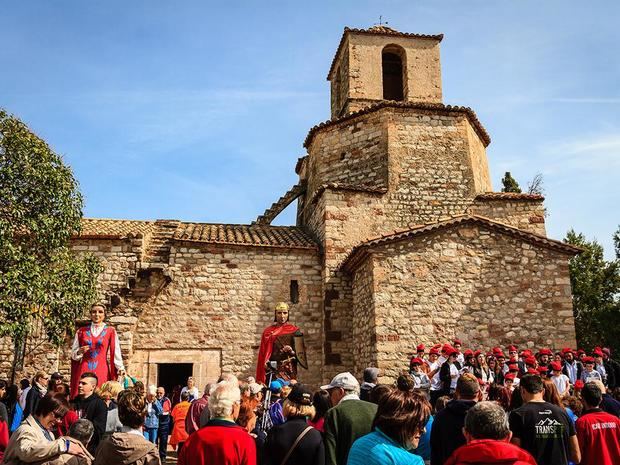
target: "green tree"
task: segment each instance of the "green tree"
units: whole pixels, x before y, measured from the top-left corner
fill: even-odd
[[[74,328],[75,320],[96,297],[96,281],[100,268],[98,261],[90,255],[76,256],[69,249],[70,236],[80,231],[83,200],[72,172],[44,141],[38,137],[22,122],[0,109],[0,337],[11,337],[16,349],[13,364],[13,374],[25,342],[35,327],[43,332],[49,342],[57,345],[63,342],[67,331]]]
[[[573,304],[578,344],[589,350],[598,345],[606,345],[612,347],[615,353],[620,350],[620,343],[617,332],[620,327],[620,260],[607,261],[604,257],[603,248],[596,240],[588,241],[582,233],[578,234],[573,230],[569,230],[564,242],[583,248],[583,252],[570,260],[569,266],[573,297]]]
[[[521,193],[522,191],[517,181],[512,177],[510,172],[506,172],[504,176],[501,181],[503,186],[502,192],[508,192]]]
[[[620,226],[619,226],[613,237],[615,249],[616,258],[620,260]]]

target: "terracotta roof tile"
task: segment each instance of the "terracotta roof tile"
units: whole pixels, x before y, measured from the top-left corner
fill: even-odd
[[[318,249],[317,245],[311,237],[300,228],[292,226],[250,225],[197,223],[181,223],[173,235],[173,240],[180,241],[221,244],[287,248]]]
[[[134,237],[142,237],[155,229],[155,221],[128,220],[110,219],[82,218],[82,229],[80,234],[73,237],[82,239],[95,238],[122,239]]]
[[[433,35],[400,32],[385,26],[375,26],[368,29],[361,29],[345,27],[340,41],[331,64],[326,80],[330,80],[330,77],[335,67],[336,61],[341,49],[345,42],[348,34],[383,35],[388,35],[398,37],[414,38],[435,40],[440,42],[443,38],[443,34]]]
[[[439,103],[425,103],[409,102],[387,101],[381,101],[355,112],[323,122],[311,128],[303,144],[305,148],[308,148],[315,134],[322,129],[377,111],[384,108],[400,108],[420,110],[441,111],[451,113],[460,113],[465,114],[483,142],[487,146],[490,144],[491,140],[489,135],[478,119],[474,111],[467,107],[446,105]]]
[[[378,194],[383,194],[387,192],[387,187],[360,185],[349,184],[343,183],[327,183],[320,186],[314,193],[310,201],[310,204],[315,203],[325,190],[338,190],[343,191],[364,192]]]
[[[503,200],[526,201],[542,201],[545,199],[543,195],[537,194],[520,193],[508,192],[486,192],[477,195],[474,200]]]
[[[468,223],[481,225],[486,227],[539,246],[549,248],[572,255],[576,255],[582,251],[580,248],[536,234],[518,229],[492,220],[481,216],[471,215],[464,215],[437,222],[418,226],[407,230],[399,231],[369,240],[355,247],[351,251],[341,264],[340,268],[350,272],[368,255],[368,251],[374,247],[388,243],[396,242],[420,236],[431,232],[456,226]]]

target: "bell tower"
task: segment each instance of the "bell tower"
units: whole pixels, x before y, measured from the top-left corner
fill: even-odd
[[[365,30],[345,28],[342,38],[327,77],[331,84],[331,118],[337,118],[383,100],[432,103],[442,103],[442,92],[439,45],[444,35],[425,35],[400,32],[381,24]]]

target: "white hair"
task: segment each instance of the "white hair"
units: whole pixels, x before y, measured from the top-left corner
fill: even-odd
[[[149,385],[148,388],[148,394],[152,395],[156,395],[157,391],[157,387],[154,385]]]
[[[229,417],[232,415],[234,403],[240,403],[241,395],[237,382],[225,381],[221,381],[212,388],[209,400],[208,407],[211,418],[222,418]]]

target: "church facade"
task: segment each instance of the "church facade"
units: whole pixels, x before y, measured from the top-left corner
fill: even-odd
[[[299,182],[250,225],[191,223],[172,220],[147,221],[84,219],[82,234],[73,240],[73,249],[98,256],[105,268],[100,278],[100,295],[109,306],[109,321],[117,328],[129,373],[155,385],[168,375],[193,374],[200,384],[216,379],[223,370],[246,376],[254,374],[261,331],[273,321],[275,303],[289,301],[291,320],[305,332],[309,369],[300,369],[300,380],[316,385],[343,370],[360,376],[366,366],[378,366],[390,378],[405,368],[416,346],[460,338],[466,346],[486,347],[515,343],[522,347],[575,347],[575,335],[568,261],[579,249],[546,237],[544,199],[539,195],[493,192],[486,151],[491,139],[471,109],[443,104],[439,50],[442,36],[402,33],[381,25],[365,30],[345,28],[327,77],[331,85],[331,119],[312,128],[303,144],[307,154],[295,163]],[[298,206],[296,226],[272,226],[271,221],[294,200]],[[68,360],[68,347],[38,358],[51,369],[69,370],[58,360]]]

